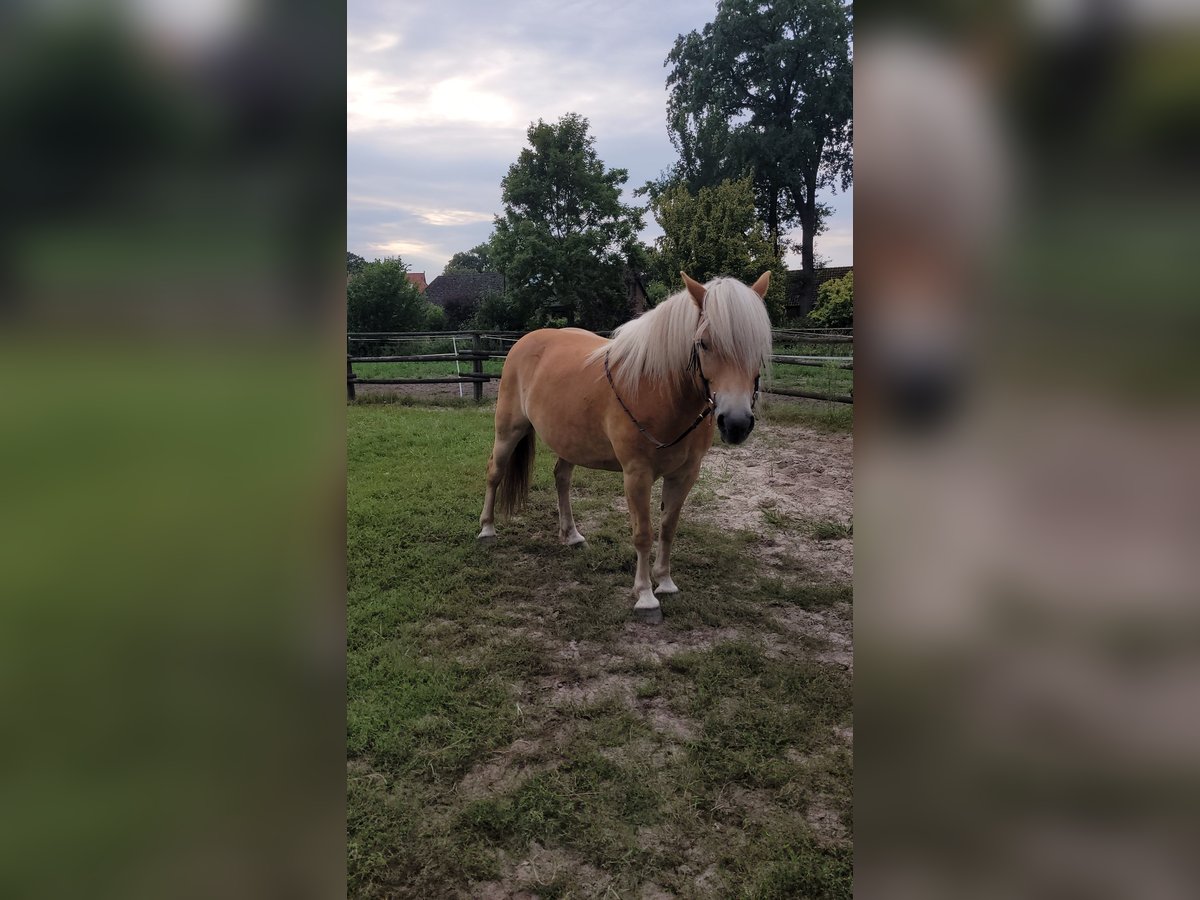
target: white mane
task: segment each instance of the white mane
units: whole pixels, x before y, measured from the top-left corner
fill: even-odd
[[[647,381],[668,385],[673,391],[681,387],[690,361],[700,314],[690,294],[683,290],[662,301],[659,305],[616,329],[611,342],[590,353],[587,363],[602,362],[607,351],[614,381],[623,395],[634,397],[641,382]],[[721,277],[707,283],[704,305],[708,325],[706,338],[712,350],[748,370],[756,370],[765,364],[772,351],[771,327],[765,304],[757,294],[737,279]]]

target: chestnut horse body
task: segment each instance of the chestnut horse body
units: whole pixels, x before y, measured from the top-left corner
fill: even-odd
[[[751,288],[731,279],[717,279],[704,286],[683,275],[687,288],[616,331],[611,341],[580,329],[544,329],[526,335],[510,349],[503,371],[496,411],[495,441],[489,465],[479,539],[493,539],[495,508],[509,514],[523,506],[533,463],[536,434],[559,457],[554,468],[558,498],[560,540],[569,545],[585,544],[571,513],[570,486],[574,466],[622,472],[637,558],[633,591],[635,616],[648,622],[662,621],[661,607],[656,595],[677,592],[671,573],[670,554],[683,502],[694,484],[716,428],[729,443],[741,443],[753,427],[753,408],[760,369],[770,352],[770,324],[762,300],[770,280],[767,273]],[[653,482],[663,478],[661,528],[653,568],[649,565],[652,535],[650,502]]]

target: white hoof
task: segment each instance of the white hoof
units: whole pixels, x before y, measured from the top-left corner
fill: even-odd
[[[658,600],[650,591],[643,591],[638,597],[633,610],[635,620],[651,624],[660,624],[663,620],[662,610]]]
[[[482,526],[482,529],[476,539],[482,542],[491,542],[495,540],[496,536],[496,532],[493,525]]]
[[[586,544],[586,539],[578,531],[573,529],[571,533],[567,535],[563,542],[568,546],[580,546]]]
[[[678,593],[679,589],[669,576],[660,581],[654,592],[660,594],[671,594]]]

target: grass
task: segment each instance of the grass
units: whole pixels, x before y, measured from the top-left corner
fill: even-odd
[[[791,604],[826,609],[849,601],[849,585],[803,584],[767,573],[747,576],[758,534],[722,531],[685,512],[674,557],[683,593],[667,602],[668,621],[650,637],[669,640],[736,628],[737,639],[712,641],[662,660],[632,656],[626,645],[633,557],[626,517],[612,507],[621,490],[619,474],[576,470],[576,513],[590,546],[581,551],[557,545],[551,454],[540,446],[529,506],[523,515],[497,526],[501,536],[492,548],[477,547],[474,539],[491,436],[491,408],[378,402],[351,405],[348,411],[348,701],[347,705],[349,890],[356,897],[422,897],[478,894],[481,883],[495,881],[545,897],[636,896],[648,883],[684,896],[699,896],[696,878],[709,870],[711,897],[849,897],[851,878],[849,842],[809,824],[813,808],[830,808],[849,830],[850,752],[835,732],[850,723],[850,676],[803,653],[768,654],[766,639],[780,632],[771,612]],[[517,866],[537,845],[561,863],[530,884]],[[479,774],[494,770],[502,776],[490,783]]]
[[[772,363],[768,382],[781,387],[799,388],[835,393],[850,393],[853,385],[853,372],[832,366],[814,367]],[[455,362],[364,363],[353,363],[353,371],[361,378],[437,378],[472,372],[471,362],[459,362],[457,372]],[[396,344],[356,344],[354,352],[360,356],[450,353],[454,348],[448,339]],[[776,346],[775,352],[781,354],[847,356],[852,355],[851,345],[820,345],[788,344]],[[503,360],[485,360],[484,372],[497,375],[502,372]],[[488,348],[494,352],[502,351],[504,347],[490,342]],[[459,350],[469,349],[469,343],[459,343]]]
[[[763,519],[768,525],[781,530],[797,530],[819,541],[850,539],[853,535],[853,524],[829,520],[799,519],[782,512],[772,507],[763,507],[762,512]]]

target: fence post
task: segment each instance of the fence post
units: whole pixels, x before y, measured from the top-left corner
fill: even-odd
[[[355,400],[355,384],[356,376],[353,371],[351,361],[351,355],[347,353],[347,377],[346,381],[347,393],[347,400],[351,401]]]
[[[483,349],[481,333],[476,332],[472,334],[473,340],[473,347],[475,358],[473,361],[473,373],[478,376],[484,375],[484,369],[482,355]],[[481,402],[483,398],[483,382],[482,378],[476,378],[474,385],[474,398],[477,402]]]

